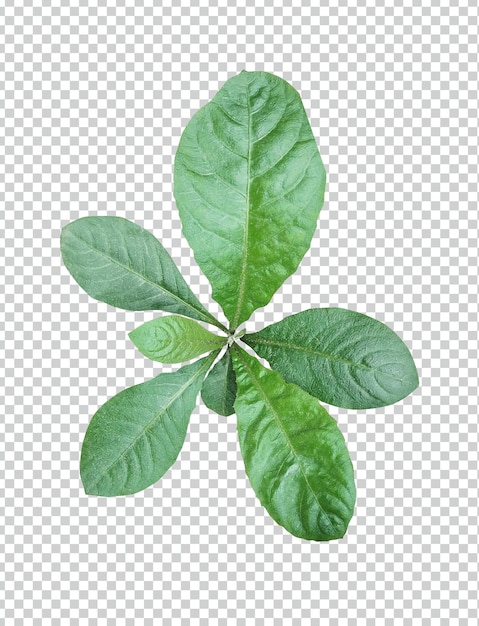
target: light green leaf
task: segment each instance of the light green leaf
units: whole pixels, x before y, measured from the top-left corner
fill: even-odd
[[[203,401],[208,408],[223,416],[228,416],[234,413],[234,404],[237,389],[236,382],[236,378],[233,367],[230,350],[227,350],[223,356],[214,366],[208,374],[203,383],[201,394]]]
[[[356,495],[353,469],[343,436],[335,421],[317,401],[294,384],[286,384],[279,374],[265,368],[255,359],[236,346],[232,354],[238,387],[235,409],[237,414],[240,445],[248,477],[258,497],[273,519],[297,537],[319,541],[341,538],[345,533],[353,513]]]
[[[211,283],[213,298],[220,304],[234,329],[247,320],[255,309],[266,305],[287,277],[294,273],[310,245],[324,197],[325,170],[300,97],[293,87],[279,77],[263,72],[243,72],[226,82],[213,100],[196,113],[184,131],[175,158],[174,191],[185,235],[194,252],[197,261]]]
[[[129,333],[129,337],[142,354],[152,360],[167,364],[179,363],[188,361],[204,353],[219,349],[226,344],[227,338],[216,335],[210,332],[193,320],[177,316],[167,316],[169,317],[158,318],[145,323],[136,329]]]
[[[152,380],[126,389],[106,402],[94,415],[87,430],[82,447],[80,470],[85,492],[90,495],[113,496],[132,494],[145,489],[160,479],[176,460],[184,442],[190,417],[196,403],[196,399],[205,375],[218,353],[214,353],[173,373],[162,373]]]
[[[224,328],[200,303],[185,282],[168,253],[153,235],[138,225],[123,218],[110,216],[93,216],[79,219],[65,226],[62,231],[61,240],[61,250],[64,264],[78,284],[92,297],[113,306],[129,310],[162,310],[188,316]]]
[[[249,345],[289,382],[295,383],[322,401],[339,407],[361,409],[380,407],[392,404],[404,398],[418,387],[418,374],[412,357],[406,345],[388,326],[363,314],[340,308],[309,309],[291,316],[256,333],[243,336],[243,341]]]

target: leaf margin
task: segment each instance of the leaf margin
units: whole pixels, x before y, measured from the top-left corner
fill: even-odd
[[[227,342],[227,337],[214,334],[196,321],[180,315],[168,315],[148,320],[128,333],[129,338],[142,355],[153,361],[165,364],[173,364],[184,363],[202,355],[222,348]],[[158,343],[170,341],[170,346],[176,339],[178,344],[174,345],[170,353],[163,357],[158,354],[160,348],[159,344],[154,350],[153,344],[158,332],[163,332],[166,336],[158,338]],[[189,352],[185,351],[182,358],[172,356],[179,353],[181,342],[187,343],[196,343],[205,347],[197,352],[191,347]],[[184,333],[184,337],[174,335],[176,333]],[[206,338],[201,342],[199,336]],[[164,352],[167,346],[162,346]],[[175,330],[174,324],[178,325]]]
[[[220,352],[216,351],[191,364],[186,365],[175,372],[161,373],[149,380],[126,388],[110,398],[98,408],[89,423],[83,439],[80,460],[80,477],[86,495],[93,495],[103,497],[114,497],[132,495],[144,490],[158,482],[172,466],[176,461],[184,444],[191,415],[197,405],[196,400],[201,387],[202,380]],[[147,428],[153,428],[156,421],[170,409],[179,397],[191,388],[196,383],[195,401],[190,402],[191,410],[184,418],[184,430],[181,444],[174,454],[173,460],[162,467],[160,474],[156,475],[154,479],[145,481],[140,479],[140,486],[126,487],[131,477],[126,478],[122,488],[105,488],[99,487],[105,476],[144,434]],[[166,377],[170,377],[187,370],[193,370],[197,366],[196,370],[188,382],[181,387],[180,392],[175,392],[166,405],[161,406],[152,419],[148,420],[139,435],[135,436],[133,442],[127,445],[123,451],[111,462],[101,469],[102,475],[98,476],[101,466],[96,465],[88,457],[98,444],[99,437],[97,433],[98,423],[108,417],[108,412],[112,407],[117,410],[116,403],[134,390],[144,392],[150,385],[154,385],[161,376],[163,384]],[[120,404],[120,411],[125,410]]]
[[[238,409],[240,398],[240,383],[238,383],[238,393],[235,407],[238,418],[238,435],[240,439],[241,452],[245,463],[245,471],[256,495],[273,520],[283,527],[292,535],[302,539],[317,541],[329,541],[335,539],[341,539],[346,533],[354,513],[356,502],[356,488],[354,476],[354,470],[344,437],[335,420],[315,399],[299,387],[291,383],[285,383],[280,374],[263,366],[256,358],[250,355],[240,346],[235,345],[233,355],[237,377],[239,380],[239,373],[236,369],[237,362],[234,358],[242,360],[246,368],[249,368],[247,361],[249,359],[270,376],[274,376],[282,384],[284,389],[290,390],[294,388],[295,393],[299,394],[312,403],[327,420],[329,428],[333,428],[334,434],[342,446],[344,457],[341,463],[346,464],[350,479],[346,489],[349,500],[346,506],[348,509],[346,517],[342,519],[338,528],[334,529],[331,520],[319,502],[316,495],[314,495],[319,508],[326,516],[333,531],[329,534],[321,530],[299,531],[288,526],[276,510],[271,510],[264,496],[264,491],[258,492],[264,488],[255,484],[252,467],[248,467],[247,455],[245,455],[241,432],[242,428],[240,423],[241,413]],[[303,469],[300,469],[313,494],[314,494]],[[285,438],[291,446],[287,433],[283,432]],[[271,401],[269,401],[271,408],[275,412]],[[250,370],[250,376],[254,379],[254,375]],[[265,421],[264,417],[259,421]],[[261,392],[266,398],[264,391]],[[297,453],[293,452],[295,458]]]
[[[193,251],[195,259],[207,277],[212,287],[212,296],[219,303],[230,323],[230,332],[234,332],[256,309],[266,306],[287,278],[296,272],[304,256],[310,248],[312,239],[316,230],[318,217],[323,206],[326,183],[326,171],[301,96],[291,84],[277,75],[262,71],[247,72],[243,70],[240,74],[234,75],[227,80],[211,100],[204,104],[193,116],[184,130],[175,156],[174,173],[174,195],[182,223],[183,233]],[[212,106],[216,105],[233,123],[240,124],[231,111],[226,111],[222,105],[221,97],[234,82],[244,81],[248,90],[254,80],[261,80],[282,85],[287,94],[292,95],[301,117],[301,128],[305,127],[304,132],[308,134],[308,141],[315,146],[310,160],[316,159],[316,169],[319,191],[315,194],[308,194],[312,197],[317,197],[317,205],[314,209],[306,204],[295,212],[295,219],[290,222],[296,226],[296,218],[303,224],[294,237],[299,238],[298,232],[304,240],[300,243],[291,238],[291,248],[294,252],[294,260],[288,261],[288,271],[281,272],[266,296],[262,295],[257,302],[249,306],[244,299],[241,307],[246,307],[243,313],[242,308],[237,306],[235,311],[228,312],[229,305],[225,306],[225,298],[222,287],[213,276],[215,272],[225,272],[218,262],[219,258],[205,258],[205,246],[196,242],[197,223],[194,228],[188,221],[198,222],[198,212],[193,215],[183,196],[191,195],[183,189],[187,177],[183,170],[189,171],[189,167],[183,162],[183,145],[189,146],[185,150],[196,149],[196,145],[191,148],[188,132],[194,135],[194,125],[200,123]],[[248,170],[245,195],[255,177],[251,177],[249,168],[251,163],[250,149],[253,142],[248,138],[248,157],[228,148],[232,153],[242,158],[247,158]],[[214,168],[201,169],[208,162],[206,158],[201,164],[200,171],[191,170],[199,176],[218,176]],[[246,264],[247,252],[243,244],[242,265]],[[244,238],[249,228],[249,217],[245,221]],[[248,137],[251,133],[251,116],[248,116]],[[237,290],[244,295],[244,287],[241,282]],[[289,150],[278,160],[280,161],[287,155]],[[276,262],[277,266],[279,259],[286,258],[280,255]],[[306,212],[309,220],[306,228]],[[210,264],[217,269],[207,268]],[[298,219],[299,212],[304,214]],[[248,100],[248,111],[251,106]],[[216,232],[213,234],[224,237]],[[239,106],[236,101],[233,106]]]
[[[91,298],[117,308],[136,311],[151,310],[159,310],[179,313],[191,318],[213,325],[227,333],[227,328],[212,315],[200,302],[190,289],[172,258],[157,238],[150,232],[135,222],[119,216],[101,215],[88,215],[69,222],[62,227],[60,238],[60,250],[63,263],[73,279]],[[84,270],[78,268],[79,262],[75,255],[78,251],[74,252],[75,245],[72,240],[76,240],[76,246],[83,247],[93,253],[108,259],[110,265],[120,267],[128,274],[137,275],[140,279],[156,288],[160,294],[178,303],[178,307],[191,311],[191,315],[177,310],[173,311],[163,305],[142,307],[132,306],[127,307],[114,301],[117,296],[106,299],[97,292],[98,286],[91,287],[88,282],[93,282],[93,277],[85,277]],[[116,227],[125,237],[128,231],[134,234],[144,242],[148,241],[151,247],[156,249],[161,264],[167,264],[167,270],[172,273],[176,287],[180,286],[187,294],[190,302],[163,285],[158,277],[158,282],[154,282],[123,264],[113,257],[109,256],[80,236],[83,227],[94,229],[95,225],[104,227],[108,222]]]
[[[409,349],[401,337],[386,324],[362,313],[339,307],[323,307],[307,309],[293,314],[254,333],[244,334],[242,341],[268,362],[273,369],[281,373],[286,382],[294,383],[319,400],[335,407],[360,410],[390,406],[404,399],[416,390],[420,384],[416,365]],[[314,349],[308,345],[293,344],[293,338],[285,339],[287,332],[307,335],[310,342],[314,340],[313,332],[318,332],[317,328],[307,329],[310,324],[308,318],[316,316],[326,318],[322,321],[326,326],[329,322],[328,317],[336,315],[344,318],[341,323],[345,327],[347,323],[358,324],[368,324],[370,329],[388,339],[401,355],[401,360],[397,360],[396,367],[409,367],[409,373],[403,380],[394,375],[369,366],[329,354],[319,345]],[[323,367],[327,369],[325,364],[331,365],[330,361],[343,362],[346,367],[378,372],[385,378],[406,381],[400,392],[389,391],[390,400],[382,400],[371,391],[361,387],[355,375],[350,376],[350,383],[339,375],[334,378],[332,374],[320,376],[317,372]],[[341,385],[353,389],[352,381],[364,395],[369,394],[371,400],[338,400],[339,393],[338,389]],[[312,357],[287,357],[288,349],[292,353],[309,353],[317,357],[313,365]],[[371,339],[364,334],[363,345]],[[281,339],[272,339],[276,332]],[[387,389],[381,388],[385,398]],[[348,392],[353,399],[352,391],[346,391],[343,398]],[[382,386],[374,376],[378,387]],[[298,328],[294,328],[294,323],[298,323]],[[313,380],[316,375],[318,380]]]
[[[233,395],[235,400],[237,392],[236,377],[233,366],[231,355],[231,349],[228,347],[224,354],[214,365],[208,373],[203,382],[201,393],[201,397],[204,404],[211,410],[224,417],[227,417],[234,414],[234,400],[232,403],[229,398]],[[220,407],[220,402],[217,402],[217,398],[213,397],[214,391],[208,386],[216,384],[211,379],[220,372],[222,376],[221,368],[225,369],[226,364],[225,386],[222,394],[220,394],[221,399],[224,403]]]

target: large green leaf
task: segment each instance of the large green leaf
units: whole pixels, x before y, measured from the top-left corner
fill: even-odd
[[[174,191],[185,235],[194,252],[197,261],[211,283],[213,297],[222,307],[233,329],[248,319],[254,310],[267,304],[286,278],[294,273],[310,245],[324,197],[325,171],[300,97],[293,87],[278,77],[264,72],[243,72],[226,82],[211,102],[197,112],[184,130],[175,158]]]
[[[151,359],[162,363],[169,364],[185,362],[200,355],[220,348],[226,344],[228,338],[215,335],[193,320],[177,316],[169,316],[167,317],[159,318],[146,322],[136,329],[129,333],[129,337],[142,354]]]
[[[207,407],[219,414],[224,416],[228,416],[234,413],[234,403],[237,391],[236,380],[231,357],[230,350],[227,350],[223,356],[214,366],[210,371],[203,383],[201,394],[203,401]]]
[[[173,373],[162,373],[152,380],[126,389],[106,402],[94,415],[87,430],[83,443],[80,467],[82,481],[87,494],[105,496],[115,496],[135,493],[148,487],[160,479],[175,461],[184,443],[190,417],[196,403],[196,399],[205,375],[218,353],[214,353]]]
[[[61,240],[61,250],[64,264],[78,284],[92,297],[113,306],[129,310],[161,310],[181,314],[224,328],[200,303],[185,282],[173,261],[161,244],[152,234],[136,224],[120,217],[106,216],[93,216],[79,219],[65,226],[62,231]]]
[[[380,407],[395,403],[410,394],[418,385],[418,374],[410,352],[404,343],[388,326],[363,314],[340,308],[309,309],[291,316],[256,333],[243,336],[242,340],[249,345],[289,382],[295,383],[322,401],[339,407],[361,409]]]
[[[258,361],[236,346],[232,355],[237,378],[238,390],[235,408],[237,414],[239,439],[247,474],[258,497],[273,519],[294,535],[302,538],[323,541],[343,537],[353,513],[356,495],[353,469],[343,436],[335,421],[315,399],[295,385],[285,383],[279,374],[263,367]]]

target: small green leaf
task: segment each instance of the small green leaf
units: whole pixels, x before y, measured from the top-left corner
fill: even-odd
[[[406,345],[388,326],[363,314],[340,308],[309,309],[291,316],[256,333],[243,336],[243,341],[269,362],[272,368],[280,372],[286,381],[295,383],[312,395],[329,404],[346,408],[363,409],[386,406],[399,401],[414,391],[418,385],[418,374],[412,357]]]
[[[186,362],[204,353],[219,349],[227,343],[227,337],[221,337],[210,332],[193,320],[177,316],[167,316],[169,317],[158,318],[145,323],[136,329],[129,333],[129,337],[142,354],[152,360],[167,364]]]
[[[236,380],[231,357],[230,350],[227,350],[221,359],[216,363],[207,376],[203,383],[201,394],[204,404],[210,409],[223,416],[228,416],[234,413],[234,403],[237,391]]]
[[[263,367],[258,361],[236,346],[232,354],[238,387],[235,409],[237,414],[240,445],[248,477],[258,497],[273,519],[297,537],[319,541],[341,538],[345,533],[353,513],[356,495],[353,469],[343,436],[335,421],[317,401],[294,384],[286,384],[279,374]]]
[[[85,492],[91,495],[108,496],[129,495],[145,489],[160,479],[175,462],[184,442],[190,417],[205,375],[218,353],[217,352],[173,373],[162,373],[152,380],[126,389],[106,402],[94,415],[87,430],[82,447],[80,470]]]
[[[213,297],[222,307],[234,330],[248,318],[254,310],[267,304],[286,278],[295,272],[302,258],[309,248],[323,202],[326,174],[301,98],[294,88],[279,77],[263,72],[242,72],[226,82],[214,99],[196,113],[183,132],[175,158],[174,179],[174,192],[185,234],[199,265],[211,283]]]
[[[62,231],[61,240],[61,250],[64,264],[78,284],[92,297],[113,306],[129,310],[162,310],[183,315],[224,328],[201,304],[185,282],[173,261],[161,244],[152,234],[136,224],[120,217],[106,216],[93,216],[79,219],[65,226]]]

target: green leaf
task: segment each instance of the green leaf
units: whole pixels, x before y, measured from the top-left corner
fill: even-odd
[[[195,406],[198,393],[205,375],[218,353],[217,352],[173,373],[162,373],[152,380],[126,389],[106,402],[94,415],[87,430],[83,443],[80,466],[81,477],[86,494],[108,496],[128,495],[143,490],[159,480],[174,463],[184,443],[190,416]]]
[[[254,310],[267,304],[286,278],[295,272],[302,258],[309,248],[323,201],[325,185],[325,170],[300,97],[293,87],[279,77],[263,72],[243,72],[226,82],[211,102],[197,112],[184,130],[175,158],[174,192],[183,225],[183,230],[199,264],[211,283],[213,297],[222,307],[233,329],[248,319]]]
[[[294,384],[286,384],[279,374],[263,367],[258,361],[236,346],[232,355],[237,378],[238,390],[235,408],[237,414],[240,445],[248,477],[258,497],[273,519],[295,536],[310,540],[323,541],[340,538],[345,534],[354,509],[356,495],[353,469],[343,436],[335,421],[317,401]]]
[[[61,250],[64,264],[78,284],[92,297],[113,306],[129,310],[162,310],[187,316],[224,328],[200,303],[182,277],[173,261],[161,244],[152,234],[136,224],[120,217],[97,216],[81,218],[65,226],[61,236]]]
[[[231,357],[230,350],[227,350],[221,359],[216,363],[207,376],[203,383],[201,394],[204,404],[210,409],[223,416],[228,416],[234,413],[234,403],[237,391],[236,380]]]
[[[388,326],[363,314],[340,308],[309,309],[291,316],[256,333],[243,336],[243,341],[269,362],[272,368],[279,371],[287,382],[293,382],[322,401],[339,407],[361,409],[380,407],[395,403],[410,394],[418,385],[418,375],[412,356],[404,343]]]
[[[162,318],[158,318],[145,323],[136,329],[129,333],[129,337],[142,354],[152,360],[167,364],[178,363],[188,361],[200,355],[220,348],[226,344],[227,338],[216,335],[207,330],[196,322],[179,316],[169,316]]]

